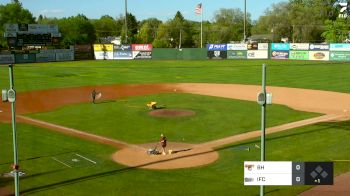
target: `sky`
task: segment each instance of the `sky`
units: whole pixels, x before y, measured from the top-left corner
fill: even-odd
[[[240,8],[243,12],[244,8],[244,0],[127,0],[128,4],[127,3],[128,12],[132,13],[139,21],[145,19],[153,17],[165,21],[174,17],[177,11],[180,11],[187,20],[200,21],[201,19],[200,15],[195,15],[195,6],[202,2],[203,7],[203,20],[207,20],[212,21],[214,16],[215,11],[217,11],[221,8]],[[60,18],[72,16],[76,16],[78,14],[83,14],[91,19],[97,19],[104,15],[109,15],[115,18],[125,13],[125,0],[20,0],[24,8],[29,10],[37,18],[40,14],[47,17],[55,17]],[[257,20],[264,12],[268,8],[274,3],[282,2],[287,0],[246,0],[247,4],[247,10],[251,15],[253,20]],[[0,0],[0,4],[6,4],[12,1],[10,0]]]

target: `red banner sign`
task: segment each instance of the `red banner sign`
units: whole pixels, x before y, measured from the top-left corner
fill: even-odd
[[[152,51],[152,44],[132,44],[132,51]]]

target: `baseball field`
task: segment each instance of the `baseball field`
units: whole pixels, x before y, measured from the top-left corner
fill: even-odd
[[[25,175],[20,178],[20,190],[23,195],[225,195],[258,195],[260,188],[243,186],[243,162],[260,160],[260,107],[255,101],[261,85],[261,64],[267,63],[267,90],[273,93],[273,104],[267,107],[267,118],[266,159],[270,161],[334,161],[335,176],[349,179],[350,163],[350,84],[350,63],[330,62],[260,60],[242,61],[236,60],[214,61],[86,61],[14,65],[14,74],[17,93],[17,123],[20,169]],[[0,195],[12,195],[14,190],[13,179],[9,175],[13,158],[9,103],[0,103]],[[322,191],[309,186],[266,186],[266,195],[293,195],[315,193],[321,195]],[[148,155],[147,151],[156,147],[160,150],[158,143],[161,133],[165,134],[169,142],[167,148],[173,154],[161,155]],[[350,193],[336,177],[335,186],[325,186],[324,191],[337,191],[338,195]],[[0,67],[0,87],[9,89],[8,67]],[[91,93],[94,89],[103,95],[93,104],[91,100]],[[161,109],[150,110],[146,104],[155,100]]]

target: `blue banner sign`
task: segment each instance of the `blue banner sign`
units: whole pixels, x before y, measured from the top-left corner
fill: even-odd
[[[333,51],[350,51],[350,44],[346,44],[336,43],[334,44],[330,44],[330,50]]]
[[[207,44],[207,50],[210,51],[227,51],[227,44]]]
[[[277,51],[287,51],[291,48],[290,47],[289,43],[272,43],[271,45],[271,49]]]
[[[114,45],[114,50],[123,51],[131,51],[132,49],[131,45]]]
[[[272,51],[271,56],[272,59],[288,59],[289,57],[289,52],[284,50],[279,50],[281,51]]]
[[[309,47],[310,50],[321,51],[328,51],[330,47],[329,48],[329,44],[310,44]]]
[[[115,51],[113,56],[115,56],[112,58],[117,59],[131,59],[133,58],[132,51]]]

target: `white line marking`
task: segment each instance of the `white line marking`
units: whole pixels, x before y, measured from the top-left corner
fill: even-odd
[[[350,160],[334,160],[332,161],[339,162],[350,162]]]
[[[93,163],[94,164],[98,163],[96,162],[91,160],[83,156],[76,153],[74,154],[88,161]]]
[[[73,168],[71,166],[61,161],[54,157],[51,157],[52,159],[70,168]]]

